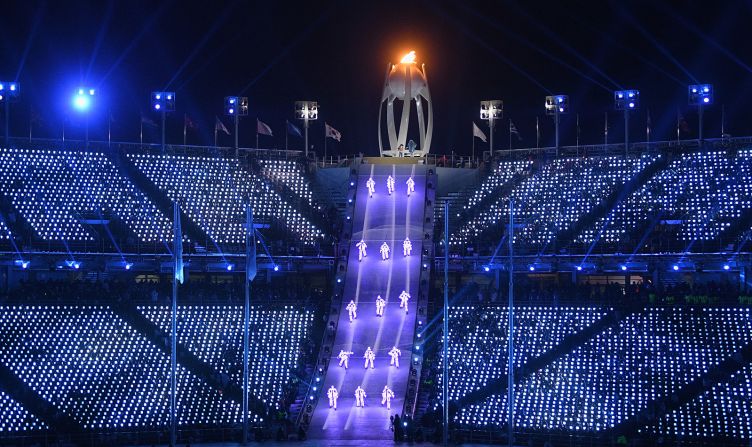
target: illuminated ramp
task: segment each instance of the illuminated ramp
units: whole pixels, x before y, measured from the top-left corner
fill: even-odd
[[[426,172],[424,165],[361,165],[357,183],[354,223],[342,304],[329,367],[309,428],[308,437],[317,439],[376,440],[392,438],[389,415],[401,414],[407,389],[413,337],[416,323],[416,308],[420,271],[420,254],[422,250],[422,234],[425,204]],[[395,394],[390,412],[381,406],[381,391],[387,383]],[[337,411],[329,409],[326,391],[333,385],[339,390],[340,396]],[[354,352],[348,370],[338,367],[337,355],[342,349]],[[377,355],[374,369],[364,369],[363,354],[370,345]],[[391,367],[388,352],[395,345],[402,351],[400,368]],[[366,389],[366,408],[356,408],[354,392],[359,385]],[[412,295],[408,315],[399,307],[400,301],[398,297],[404,289]],[[358,304],[358,318],[351,324],[345,306],[352,299]],[[376,316],[375,303],[377,295],[381,295],[387,302],[383,319]],[[358,250],[354,245],[362,239],[366,241],[368,255],[362,262],[358,262]],[[386,241],[394,256],[388,261],[382,261],[378,248]],[[411,240],[413,248],[411,257],[403,257],[402,244],[406,236]],[[389,174],[395,178],[396,192],[391,196],[387,194],[386,185]],[[370,176],[376,183],[376,193],[369,199],[366,183]],[[415,182],[415,191],[408,199],[406,180],[412,176]]]

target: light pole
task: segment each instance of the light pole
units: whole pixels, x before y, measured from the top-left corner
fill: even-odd
[[[550,96],[546,96],[545,103],[545,108],[546,114],[553,116],[555,125],[555,141],[556,155],[558,158],[560,145],[559,140],[559,131],[560,115],[563,114],[568,113],[569,109],[568,95],[554,95]]]
[[[304,154],[307,159],[308,157],[308,151],[309,147],[308,142],[308,135],[309,121],[318,119],[318,103],[314,101],[295,101],[295,114],[296,118],[304,121],[304,130],[305,150]]]
[[[248,115],[248,97],[228,96],[224,100],[224,109],[225,115],[232,117],[234,121],[235,134],[234,132],[235,141],[234,145],[236,158],[239,154],[239,140],[238,131],[239,117]]]
[[[89,123],[88,112],[91,107],[96,91],[92,88],[79,87],[76,91],[73,98],[73,104],[74,108],[85,115],[85,148],[88,149],[89,135]]]
[[[697,106],[698,110],[698,119],[699,123],[698,138],[699,143],[702,144],[703,138],[703,112],[705,106],[712,104],[713,100],[713,86],[710,84],[699,84],[697,85],[690,85],[688,91],[688,102],[690,106]]]
[[[490,137],[489,138],[489,150],[492,158],[494,147],[493,143],[494,139],[494,121],[503,117],[503,100],[484,100],[480,102],[480,119],[488,121]]]
[[[164,153],[166,148],[165,134],[166,120],[166,113],[175,111],[175,92],[167,92],[157,91],[151,93],[151,101],[152,109],[160,114],[161,118],[161,145],[162,153]]]
[[[5,144],[7,148],[9,145],[9,124],[10,106],[10,102],[18,97],[20,93],[20,84],[16,82],[8,82],[0,81],[0,102],[4,104],[5,134]]]
[[[620,90],[614,92],[614,102],[616,111],[624,111],[625,135],[625,159],[628,155],[629,145],[629,119],[630,111],[639,109],[640,105],[640,92],[637,90]]]

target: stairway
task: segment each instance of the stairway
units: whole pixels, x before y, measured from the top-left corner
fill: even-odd
[[[357,249],[350,249],[342,299],[342,310],[351,299],[358,304],[358,318],[350,324],[346,310],[340,313],[332,354],[309,427],[308,438],[332,440],[389,440],[393,438],[389,417],[402,411],[407,390],[416,322],[416,304],[419,284],[426,183],[426,169],[420,165],[380,165],[362,164],[357,179],[352,237],[349,243],[355,244],[362,239],[368,244],[367,256],[359,263]],[[333,385],[339,390],[338,410],[329,409],[325,392]],[[381,392],[387,384],[395,394],[390,412],[381,405]],[[341,350],[354,351],[348,370],[339,367],[336,356]],[[402,352],[400,369],[390,366],[388,351],[396,345]],[[364,369],[363,354],[368,346],[376,353],[375,369]],[[367,393],[364,409],[355,406],[354,391],[360,384]],[[408,304],[409,314],[400,309],[398,296],[404,289],[413,296]],[[375,298],[380,294],[387,302],[383,318],[375,316]],[[391,249],[391,259],[382,262],[378,249],[385,240]],[[402,242],[407,235],[413,243],[412,256],[403,257]],[[396,192],[390,196],[386,190],[386,180],[389,174],[395,178]],[[406,181],[411,175],[415,182],[415,192],[408,198],[406,194]],[[366,183],[371,176],[376,183],[376,192],[370,199]]]

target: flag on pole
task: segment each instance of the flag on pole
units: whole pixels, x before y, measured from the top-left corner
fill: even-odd
[[[219,118],[215,116],[216,121],[215,124],[215,132],[217,131],[221,131],[230,136],[230,132],[225,126]]]
[[[514,123],[510,120],[509,122],[510,124],[510,130],[509,128],[510,134],[516,135],[517,139],[521,141],[522,139],[519,132]]]
[[[141,117],[141,121],[142,123],[152,127],[158,127],[158,124],[154,121],[151,119],[147,117],[142,114]]]
[[[300,138],[304,137],[300,129],[296,126],[288,121],[286,121],[286,125],[287,133],[290,135],[296,136]]]
[[[480,139],[484,142],[487,142],[487,138],[484,132],[473,122],[473,135],[474,139],[476,137]]]
[[[180,282],[182,284],[184,281],[184,272],[182,256],[183,243],[182,238],[182,232],[180,214],[179,205],[175,201],[173,205],[174,209],[174,239],[173,243],[174,247],[174,274],[175,280]]]
[[[273,136],[272,129],[265,123],[261,121],[257,118],[257,133],[262,135]]]
[[[246,210],[246,261],[246,270],[248,278],[248,281],[253,281],[257,274],[256,255],[256,246],[255,229],[253,225],[252,207],[249,203]]]
[[[196,127],[195,123],[187,113],[184,116],[184,127],[187,129],[196,129]]]
[[[341,141],[341,133],[337,130],[326,123],[325,124],[325,133],[326,131],[325,137],[327,138],[331,138],[339,142]]]

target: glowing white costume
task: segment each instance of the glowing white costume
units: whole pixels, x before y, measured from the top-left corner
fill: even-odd
[[[406,182],[407,186],[407,195],[408,197],[412,194],[411,193],[415,191],[415,181],[410,176]]]
[[[389,245],[385,242],[381,245],[380,250],[380,251],[382,258],[382,260],[386,260],[389,258],[390,250]]]
[[[407,236],[403,242],[403,255],[406,257],[411,255],[412,247],[412,243]]]
[[[399,358],[401,355],[401,351],[395,346],[387,353],[391,356],[391,360],[390,365],[393,365],[399,368]]]
[[[375,191],[375,181],[372,179],[374,178],[369,178],[367,182],[366,183],[367,188],[369,192],[369,197],[372,197]]]
[[[363,257],[366,257],[367,255],[366,251],[367,245],[364,240],[360,240],[356,245],[359,251],[359,261],[362,261]]]
[[[375,368],[374,367],[374,363],[375,355],[371,348],[372,347],[368,347],[363,356],[365,360],[364,368],[366,368],[366,369],[370,366],[371,369]]]
[[[357,306],[353,300],[351,300],[349,304],[346,307],[347,312],[348,310],[349,316],[349,321],[352,323],[353,320],[357,318]]]
[[[327,395],[329,399],[329,406],[335,410],[337,409],[337,404],[338,394],[339,394],[337,390],[334,386],[331,386],[329,390],[327,391]]]
[[[394,392],[390,389],[389,389],[388,385],[385,385],[384,389],[382,391],[382,405],[386,404],[388,410],[392,409],[391,408],[390,401],[395,397]]]
[[[386,301],[379,295],[378,294],[376,301],[376,315],[379,316],[383,316],[384,310],[386,303]]]
[[[411,297],[410,294],[403,290],[401,294],[399,296],[400,301],[401,299],[400,308],[404,308],[406,314],[407,312],[408,314],[408,301]]]
[[[394,179],[390,174],[387,179],[387,189],[390,196],[393,193],[395,189],[395,181]]]
[[[364,400],[366,396],[365,390],[360,386],[358,386],[355,391],[356,405],[356,407],[365,407]]]
[[[349,367],[349,360],[350,356],[354,354],[352,351],[347,351],[341,350],[337,357],[340,359],[339,364],[340,368],[344,365],[345,370]]]

